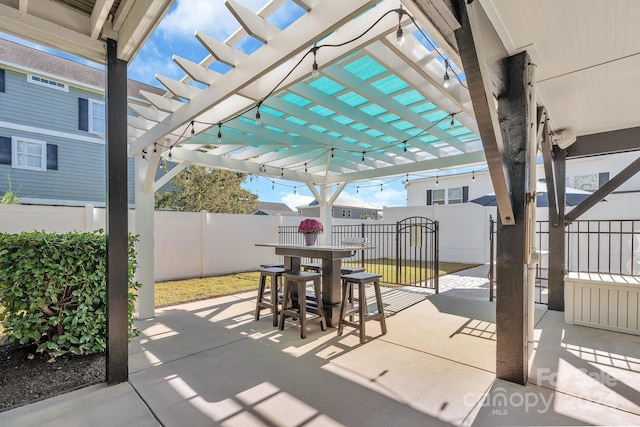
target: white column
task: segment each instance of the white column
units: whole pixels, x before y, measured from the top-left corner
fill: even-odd
[[[136,170],[135,197],[136,201],[135,224],[135,233],[140,237],[136,247],[138,266],[135,278],[142,285],[138,292],[138,298],[137,302],[139,319],[146,319],[155,317],[154,285],[155,287],[154,265],[154,190],[144,191],[144,185],[149,164],[149,160],[142,160],[141,156],[136,156],[135,161]]]
[[[331,237],[332,217],[331,212],[332,206],[329,202],[331,195],[331,186],[322,185],[320,189],[320,199],[318,200],[319,204],[320,214],[320,220],[323,225],[325,230],[324,234],[320,234],[320,244],[325,245],[331,245]]]

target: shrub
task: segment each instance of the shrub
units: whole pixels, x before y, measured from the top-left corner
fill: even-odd
[[[47,352],[53,357],[70,353],[80,355],[86,355],[104,351],[106,347],[107,304],[106,279],[106,237],[101,230],[93,233],[78,233],[50,234],[42,232],[26,232],[19,234],[0,233],[0,304],[5,308],[0,318],[8,336],[8,342],[15,344],[37,343],[39,352]],[[128,282],[129,292],[128,303],[129,337],[136,336],[138,332],[133,325],[133,312],[136,295],[135,290],[141,285],[132,279],[137,267],[134,248],[137,237],[130,234],[128,252]]]

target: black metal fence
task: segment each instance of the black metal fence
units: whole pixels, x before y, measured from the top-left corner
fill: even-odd
[[[577,220],[568,225],[566,229],[565,250],[566,272],[582,272],[628,276],[635,276],[640,274],[640,220]],[[547,304],[548,274],[548,256],[543,255],[548,252],[549,242],[549,221],[538,221],[536,225],[536,237],[537,247],[543,254],[541,260],[536,269],[536,302]],[[490,218],[490,263],[494,268],[489,270],[490,290],[490,299],[493,300],[493,295],[495,271],[495,245],[496,221]]]
[[[438,293],[439,273],[438,222],[423,217],[411,217],[393,224],[372,224],[332,225],[331,245],[341,245],[344,240],[348,238],[358,237],[366,239],[370,246],[376,249],[357,250],[353,257],[342,260],[343,265],[360,266],[366,268],[368,272],[382,274],[382,281],[389,284],[419,286],[433,289]],[[297,226],[279,226],[279,243],[304,245],[303,236],[297,232]],[[312,261],[307,259],[301,262],[308,262]]]

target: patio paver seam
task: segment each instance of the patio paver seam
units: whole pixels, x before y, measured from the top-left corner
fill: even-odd
[[[154,418],[160,425],[164,427],[164,424],[151,406],[130,380],[127,381],[133,390],[142,402],[147,408]]]
[[[636,412],[623,408],[614,406],[586,398],[583,396],[560,390],[543,385],[535,383],[536,382],[527,381],[527,384],[538,387],[543,388],[552,392],[553,393],[559,393],[563,395],[573,397],[579,399],[583,401],[592,403],[608,408],[621,411],[629,414],[636,415],[640,415],[640,411]]]
[[[415,349],[408,346],[387,340],[383,338],[377,338],[381,341],[385,342],[389,344],[398,346],[410,350],[420,353],[432,356],[440,359],[445,360],[461,365],[480,370],[485,372],[490,373],[495,375],[495,371],[488,370],[477,366],[472,365],[449,358],[433,353],[427,351]]]

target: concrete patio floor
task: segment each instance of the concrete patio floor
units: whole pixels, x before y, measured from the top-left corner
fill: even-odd
[[[158,309],[155,319],[136,322],[142,335],[130,344],[130,382],[111,387],[94,386],[0,414],[0,426],[60,425],[125,426],[300,426],[561,425],[640,425],[640,337],[564,324],[563,313],[546,311],[542,305],[536,308],[535,350],[532,356],[531,380],[525,387],[495,379],[495,305],[491,301],[460,297],[471,290],[463,285],[458,290],[454,284],[438,295],[401,294],[399,290],[382,298],[387,305],[391,300],[408,306],[387,317],[388,335],[381,335],[378,322],[367,322],[367,343],[360,345],[356,333],[348,327],[340,338],[332,327],[322,333],[317,323],[309,326],[306,340],[300,340],[298,326],[289,322],[282,332],[273,327],[266,311],[260,321],[253,321],[255,292]],[[477,288],[475,296],[487,291]],[[464,281],[465,273],[457,275]]]

